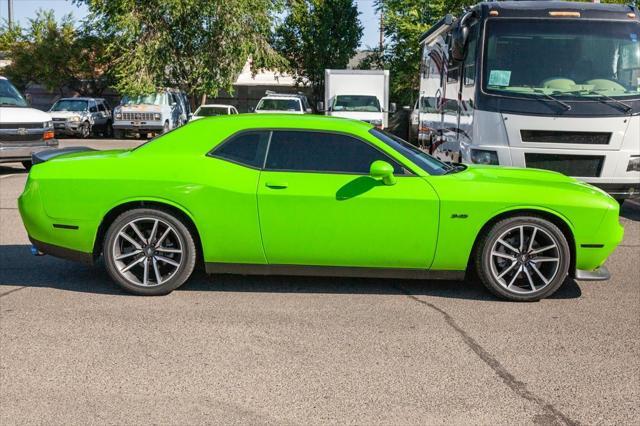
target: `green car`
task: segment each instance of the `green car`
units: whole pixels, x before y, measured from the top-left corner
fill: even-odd
[[[400,139],[363,122],[318,116],[264,115],[241,115],[205,118],[176,129],[133,150],[95,151],[87,149],[55,150],[34,155],[34,164],[18,206],[36,254],[44,253],[91,263],[102,254],[110,277],[127,290],[144,296],[170,293],[188,279],[197,264],[203,263],[208,273],[346,276],[415,279],[459,279],[476,275],[496,296],[517,301],[537,300],[553,294],[569,275],[577,279],[600,280],[610,277],[603,264],[623,237],[618,203],[599,189],[564,175],[544,170],[445,164]]]

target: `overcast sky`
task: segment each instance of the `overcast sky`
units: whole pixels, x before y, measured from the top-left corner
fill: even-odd
[[[17,21],[24,25],[28,22],[28,19],[35,16],[35,12],[39,9],[54,9],[57,18],[71,12],[75,18],[83,18],[87,13],[87,9],[84,5],[79,7],[71,2],[71,0],[14,0],[14,16]],[[362,43],[362,47],[368,46],[373,47],[378,44],[379,36],[378,32],[379,24],[378,17],[374,9],[374,0],[356,0],[360,13],[360,20],[365,28]],[[7,0],[0,0],[0,19],[7,19]]]

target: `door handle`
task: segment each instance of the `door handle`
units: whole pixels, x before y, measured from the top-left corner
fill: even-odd
[[[266,182],[265,185],[266,187],[274,189],[284,189],[288,187],[288,184],[285,182]]]

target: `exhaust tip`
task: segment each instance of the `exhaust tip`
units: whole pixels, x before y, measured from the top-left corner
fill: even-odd
[[[34,246],[31,246],[30,249],[32,255],[35,256],[42,256],[45,254],[39,250]]]

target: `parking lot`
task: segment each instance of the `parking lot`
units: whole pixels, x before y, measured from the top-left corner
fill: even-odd
[[[478,283],[455,282],[283,277],[206,276],[201,272],[176,292],[164,297],[135,297],[122,292],[110,281],[102,264],[90,267],[46,256],[34,258],[15,203],[28,176],[18,163],[0,165],[0,424],[154,423],[159,424],[243,423],[314,424],[326,423],[443,424],[635,424],[640,416],[640,204],[627,202],[622,211],[625,239],[607,263],[613,279],[606,282],[578,282],[569,279],[552,298],[536,303],[522,304],[498,301]],[[100,149],[130,147],[142,141],[62,139],[61,146],[87,145]]]

